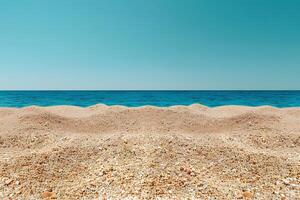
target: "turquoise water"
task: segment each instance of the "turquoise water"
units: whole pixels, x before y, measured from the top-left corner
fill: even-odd
[[[186,105],[197,103],[212,107],[226,105],[236,105],[255,106],[268,105],[278,107],[300,107],[300,91],[0,91],[0,107],[21,107],[35,105],[42,106],[65,105],[72,105],[85,107],[97,104],[99,103],[109,105],[122,105],[131,107],[147,105],[159,106]]]

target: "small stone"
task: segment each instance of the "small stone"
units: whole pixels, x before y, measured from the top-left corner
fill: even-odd
[[[280,185],[280,181],[277,180],[276,183],[276,185]]]
[[[8,179],[5,181],[5,185],[7,185],[11,184],[13,180],[12,179]]]
[[[244,191],[246,192],[242,192],[244,193],[242,194],[244,198],[252,198],[253,197],[253,193],[249,191]]]
[[[102,199],[105,200],[107,200],[107,196],[106,193],[103,193],[102,195]]]
[[[54,192],[44,191],[46,192],[43,192],[41,196],[43,196],[41,197],[45,199],[48,198],[56,198],[56,196]]]
[[[295,188],[299,188],[300,190],[300,185],[298,184],[290,184],[291,187]]]
[[[91,181],[90,185],[93,187],[96,187],[97,185],[95,181]]]
[[[283,182],[285,185],[289,185],[290,183],[291,182],[287,179],[284,179]]]

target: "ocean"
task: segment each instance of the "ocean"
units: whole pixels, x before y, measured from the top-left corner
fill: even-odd
[[[116,105],[122,105],[130,107],[134,107],[148,105],[163,107],[177,105],[189,105],[197,103],[210,107],[229,105],[259,106],[266,105],[282,108],[283,107],[300,107],[300,90],[298,91],[0,91],[0,107],[22,107],[35,105],[40,106],[71,105],[85,107],[97,104]]]

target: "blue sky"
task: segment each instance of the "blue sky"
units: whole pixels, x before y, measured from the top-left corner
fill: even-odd
[[[254,0],[159,0],[144,1],[138,0],[64,0],[0,0],[0,89],[163,89],[300,89],[300,1]]]

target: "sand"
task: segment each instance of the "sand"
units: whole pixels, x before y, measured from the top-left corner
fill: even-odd
[[[177,106],[165,108],[149,107],[130,108],[118,106],[98,105],[86,108],[66,106],[48,107],[0,108],[0,199],[160,199],[296,199],[300,199],[300,108],[247,107],[229,106],[210,108],[201,105]]]

